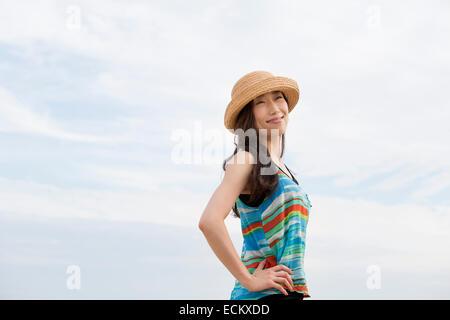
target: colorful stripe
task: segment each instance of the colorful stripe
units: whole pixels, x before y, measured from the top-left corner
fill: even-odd
[[[300,186],[280,170],[278,170],[279,184],[275,191],[263,201],[259,207],[249,207],[238,198],[236,204],[240,214],[243,240],[241,259],[248,270],[252,275],[260,262],[266,259],[265,269],[281,264],[290,268],[294,273],[291,277],[294,284],[294,291],[304,294],[304,297],[309,297],[303,265],[305,248],[306,230],[310,212],[311,204],[307,195]],[[267,295],[282,293],[276,288],[253,292],[249,291],[236,280],[229,300],[255,300]],[[285,284],[281,284],[286,290],[290,290]]]

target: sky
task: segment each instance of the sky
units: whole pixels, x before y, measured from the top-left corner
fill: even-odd
[[[234,83],[249,71],[262,70],[297,80],[301,99],[290,114],[283,160],[308,194],[312,206],[308,222],[304,268],[311,299],[450,299],[450,150],[448,146],[450,109],[446,94],[450,78],[450,5],[444,1],[255,1],[42,1],[0,2],[0,299],[229,299],[235,279],[215,255],[198,226],[203,210],[223,178],[222,161],[234,151],[233,136],[223,125],[223,117]],[[225,221],[237,253],[242,252],[241,222],[230,215]]]

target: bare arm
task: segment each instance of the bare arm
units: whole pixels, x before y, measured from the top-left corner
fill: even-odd
[[[244,265],[233,244],[224,222],[241,191],[245,188],[252,166],[253,156],[247,152],[239,151],[227,166],[223,180],[213,194],[205,209],[199,222],[199,227],[205,236],[214,253],[236,279],[245,287],[249,289],[250,282],[252,277],[245,265]],[[231,162],[236,158],[236,163]]]
[[[234,246],[228,232],[224,222],[222,221],[211,222],[207,227],[200,228],[201,229],[214,253],[230,272],[242,285],[248,289],[250,289],[251,275],[243,263]]]

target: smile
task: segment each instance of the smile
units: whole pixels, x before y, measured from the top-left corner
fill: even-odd
[[[267,123],[280,123],[284,117],[283,115],[282,117],[281,117],[267,121]]]

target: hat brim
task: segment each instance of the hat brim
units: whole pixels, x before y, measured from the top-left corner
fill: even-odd
[[[257,97],[268,92],[277,91],[282,91],[286,96],[289,114],[293,110],[297,103],[298,103],[300,92],[296,81],[292,79],[284,77],[275,76],[268,79],[264,79],[251,85],[243,91],[234,99],[228,104],[225,112],[224,123],[226,128],[232,133],[235,128],[235,122],[240,111],[251,101]]]

